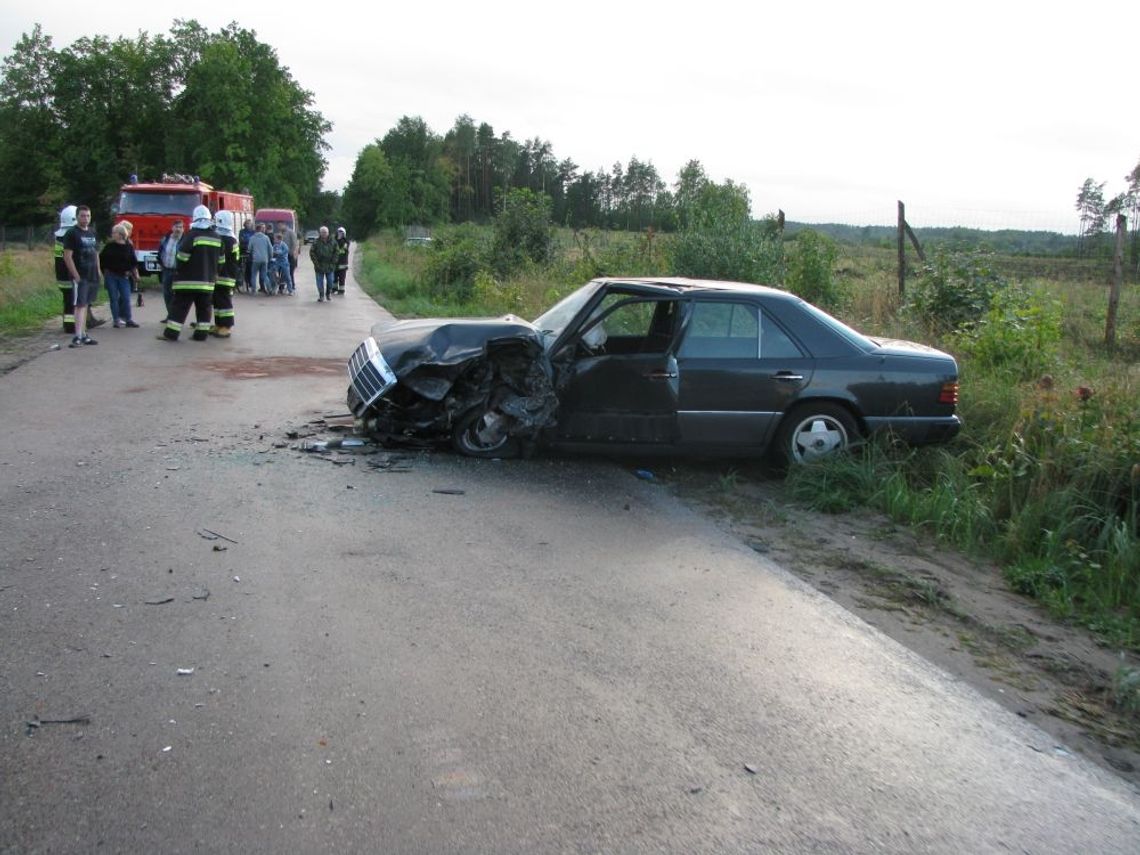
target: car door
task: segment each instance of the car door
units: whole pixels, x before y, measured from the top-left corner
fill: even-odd
[[[572,358],[559,361],[558,391],[559,403],[558,423],[551,433],[556,442],[619,444],[668,444],[677,441],[676,416],[679,382],[676,359],[671,350],[677,331],[681,301],[675,296],[610,290],[590,309],[564,347],[574,349]]]
[[[759,447],[765,444],[779,419],[811,379],[814,362],[757,300],[721,294],[709,295],[696,294],[676,353],[680,383],[678,397],[678,429],[682,445]]]

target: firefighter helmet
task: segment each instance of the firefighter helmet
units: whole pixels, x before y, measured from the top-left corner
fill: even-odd
[[[220,234],[227,236],[234,236],[233,225],[234,227],[234,215],[231,211],[222,210],[217,213],[214,218],[214,223],[217,230]]]

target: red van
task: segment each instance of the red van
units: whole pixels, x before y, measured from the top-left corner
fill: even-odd
[[[255,219],[256,223],[264,223],[272,227],[272,232],[276,232],[279,224],[284,223],[294,234],[299,236],[298,218],[295,211],[291,209],[264,208],[256,210]]]

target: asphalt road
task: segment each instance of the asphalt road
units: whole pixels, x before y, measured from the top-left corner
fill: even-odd
[[[1129,787],[891,641],[619,464],[567,459],[479,462],[442,454],[311,454],[298,448],[308,439],[336,437],[315,419],[344,412],[344,360],[382,311],[356,289],[330,304],[317,304],[311,274],[303,265],[298,297],[237,297],[237,326],[232,340],[168,345],[153,340],[162,312],[156,296],[138,314],[142,330],[97,330],[98,347],[48,352],[0,378],[0,852],[1062,852],[1135,853],[1140,845],[1140,798]]]

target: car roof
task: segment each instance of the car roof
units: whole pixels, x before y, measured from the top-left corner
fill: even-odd
[[[608,285],[617,285],[626,284],[647,287],[657,286],[672,291],[720,291],[730,293],[758,295],[767,295],[792,299],[799,299],[790,293],[777,288],[749,283],[726,281],[694,279],[682,277],[603,277],[594,281]]]

